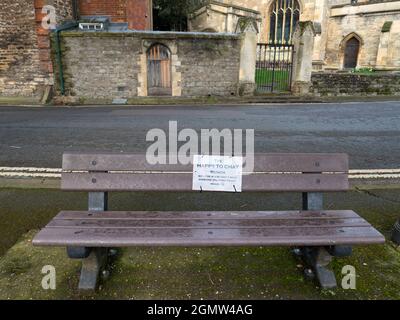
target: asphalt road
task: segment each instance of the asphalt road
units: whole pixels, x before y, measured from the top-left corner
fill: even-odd
[[[154,128],[168,129],[168,121],[177,121],[179,130],[184,128],[201,129],[255,129],[255,152],[344,152],[350,155],[352,169],[371,169],[400,168],[400,101],[395,102],[371,102],[334,104],[210,106],[172,106],[104,107],[47,107],[43,108],[13,107],[0,107],[0,166],[61,167],[61,156],[64,151],[101,151],[124,152],[145,152],[150,143],[145,140],[147,131]]]

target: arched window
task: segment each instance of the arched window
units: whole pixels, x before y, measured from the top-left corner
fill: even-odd
[[[356,68],[358,63],[358,58],[360,47],[360,42],[357,38],[353,36],[347,41],[345,45],[344,56],[344,68]]]
[[[286,44],[291,43],[295,27],[300,17],[300,6],[297,0],[274,0],[271,6],[270,23],[270,34],[269,39],[270,43],[279,44]]]
[[[157,95],[172,95],[171,78],[171,55],[169,49],[165,46],[161,44],[155,44],[148,50],[147,55],[147,60],[148,90],[148,95],[152,96]]]

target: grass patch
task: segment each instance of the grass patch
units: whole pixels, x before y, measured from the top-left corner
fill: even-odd
[[[27,258],[22,255],[17,255],[19,256],[14,256],[4,262],[2,267],[2,271],[7,274],[9,275],[18,274],[22,274],[26,272],[30,269],[32,265],[30,259],[25,259]]]
[[[265,91],[270,91],[273,83],[273,91],[289,91],[289,87],[290,75],[288,71],[278,70],[273,71],[264,69],[256,69],[256,82],[258,90]]]
[[[355,266],[357,271],[357,290],[346,290],[342,289],[323,291],[313,281],[304,279],[302,273],[302,262],[293,256],[287,248],[265,248],[261,247],[243,248],[135,248],[123,249],[120,255],[111,265],[111,277],[101,285],[97,293],[82,293],[77,290],[80,262],[68,259],[64,248],[40,248],[32,247],[31,240],[36,231],[31,231],[22,237],[19,242],[0,259],[0,299],[400,299],[398,287],[400,276],[400,253],[389,245],[356,247],[352,258],[338,259],[333,263],[333,269],[338,279],[341,279],[341,269],[348,264]],[[41,289],[41,269],[44,265],[55,265],[57,277],[57,287],[54,291]],[[28,269],[25,264],[17,273],[10,273],[9,265],[19,264],[25,258],[30,264]]]
[[[10,96],[0,96],[0,106],[3,105],[39,105],[40,103],[40,98],[38,97],[28,97],[14,96],[16,97]]]
[[[375,69],[371,68],[354,68],[356,69],[352,69],[350,72],[355,74],[366,75],[372,75],[376,74],[376,73]]]

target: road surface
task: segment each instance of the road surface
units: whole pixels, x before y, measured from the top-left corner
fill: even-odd
[[[313,104],[216,106],[187,106],[87,107],[0,107],[0,166],[15,167],[40,167],[57,168],[61,167],[61,156],[64,151],[145,152],[150,143],[145,140],[147,131],[156,127],[167,130],[169,121],[177,121],[179,130],[184,128],[201,129],[255,129],[255,152],[344,152],[350,155],[352,169],[387,169],[400,168],[400,101],[395,102],[376,102]]]

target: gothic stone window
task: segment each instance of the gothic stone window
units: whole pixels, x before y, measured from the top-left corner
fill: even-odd
[[[270,25],[270,33],[269,42],[277,44],[287,44],[291,42],[294,31],[296,25],[299,20],[300,14],[300,8],[299,4],[297,0],[276,0],[271,4]]]

